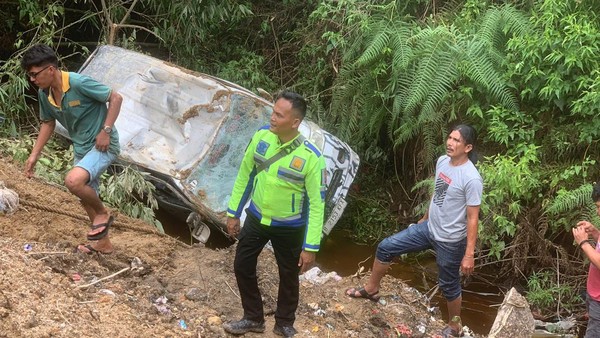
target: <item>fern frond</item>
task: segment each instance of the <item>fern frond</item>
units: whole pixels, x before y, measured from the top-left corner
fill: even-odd
[[[518,104],[515,96],[504,82],[501,75],[489,57],[487,51],[489,47],[477,40],[473,40],[466,43],[463,48],[466,50],[465,57],[465,61],[462,68],[465,76],[488,91],[494,98],[498,100],[506,107],[513,110],[518,110]]]
[[[531,30],[531,24],[527,16],[521,11],[510,5],[503,5],[505,6],[491,8],[487,10],[483,18],[479,30],[476,35],[476,38],[482,41],[490,47],[498,49],[505,45],[508,40],[512,35],[521,36]]]
[[[439,70],[448,70],[452,68],[447,65],[443,65],[444,62],[453,62],[452,57],[445,57],[450,51],[449,41],[455,39],[445,27],[437,27],[427,34],[417,34],[429,37],[429,39],[420,41],[417,44],[415,53],[417,61],[415,76],[406,100],[406,105],[404,108],[407,114],[416,114],[419,108],[432,92],[431,84],[431,79],[451,75],[439,73]],[[441,97],[436,97],[437,102],[441,101]],[[433,94],[439,94],[438,90]],[[449,78],[456,78],[451,76]]]
[[[591,197],[593,186],[590,184],[585,184],[574,190],[564,192],[560,194],[547,206],[545,210],[548,214],[555,215],[566,212],[571,211],[577,208],[583,207],[591,203]]]

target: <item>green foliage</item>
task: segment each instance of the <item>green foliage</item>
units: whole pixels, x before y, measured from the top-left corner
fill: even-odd
[[[0,61],[0,78],[8,79],[4,82],[0,83],[0,136],[16,137],[22,124],[26,121],[26,116],[31,113],[31,108],[27,105],[25,93],[28,85],[28,82],[20,68],[20,64],[14,58],[7,61]]]
[[[600,218],[597,213],[595,204],[592,198],[593,185],[589,183],[585,183],[574,189],[570,189],[563,187],[559,189],[555,197],[550,202],[544,210],[556,220],[553,223],[553,227],[556,231],[561,228],[565,231],[569,232],[572,227],[580,220],[587,220],[600,227]],[[560,175],[567,181],[576,175],[586,176],[590,166],[595,165],[596,161],[588,160],[581,165],[575,165],[568,168]]]
[[[398,220],[396,215],[391,212],[392,206],[391,196],[386,187],[380,182],[388,181],[378,174],[366,174],[375,169],[362,167],[361,171],[365,175],[358,175],[354,182],[353,188],[347,197],[348,205],[338,226],[343,227],[350,228],[353,239],[358,243],[373,244],[393,233],[398,231]]]
[[[567,284],[562,284],[558,283],[555,271],[544,270],[535,272],[529,277],[527,282],[528,290],[526,297],[529,303],[533,306],[538,308],[543,313],[555,313],[559,303],[561,308],[569,310],[574,308],[584,302],[578,294],[578,290]]]
[[[595,119],[600,109],[598,94],[600,59],[600,21],[597,15],[597,5],[592,1],[576,1],[547,0],[538,2],[532,13],[531,19],[534,29],[513,37],[508,44],[508,76],[516,87],[524,104],[529,108],[528,114],[536,121],[544,120],[543,129],[532,126],[535,133],[541,139],[557,135],[571,143],[578,144],[583,148],[598,138],[599,122]],[[557,159],[561,155],[571,155],[561,151],[546,153],[553,159]]]
[[[105,183],[101,185],[100,194],[104,202],[119,210],[130,217],[138,218],[157,227],[160,232],[165,233],[162,224],[155,217],[154,210],[158,209],[158,202],[154,196],[155,186],[144,178],[149,174],[137,170],[129,166],[124,166],[120,172],[105,179]]]
[[[153,29],[155,33],[163,39],[166,48],[174,54],[180,65],[196,69],[200,58],[204,57],[201,52],[206,51],[206,47],[210,44],[215,46],[226,47],[236,46],[233,44],[223,44],[227,31],[240,24],[252,14],[251,5],[248,1],[225,0],[198,0],[182,1],[160,0],[152,0],[144,2],[145,9],[154,14],[148,18],[155,23]],[[223,54],[232,50],[221,50]],[[243,43],[238,39],[237,44]]]
[[[506,147],[508,153],[515,154],[521,154],[527,150],[527,145],[535,143],[535,131],[539,129],[541,123],[525,112],[510,110],[503,107],[493,106],[484,114],[488,119],[488,132],[487,136],[489,140]]]
[[[240,51],[241,56],[239,60],[232,60],[219,65],[219,68],[216,74],[219,77],[240,85],[251,90],[255,90],[258,86],[270,92],[275,92],[277,87],[275,83],[263,72],[264,64],[264,57],[247,51]]]
[[[490,248],[489,256],[494,257],[499,260],[502,256],[506,243],[515,237],[524,208],[540,195],[543,181],[539,171],[535,170],[539,164],[538,147],[534,146],[529,146],[520,157],[497,155],[487,158],[480,164],[479,169],[484,181],[485,189],[482,199],[481,211],[484,216],[482,224],[479,228],[479,237],[483,245]]]
[[[344,139],[360,140],[354,144],[369,158],[369,153],[364,149],[372,149],[374,144],[382,148],[391,143],[395,149],[410,142],[420,144],[417,162],[431,164],[438,155],[437,148],[444,139],[447,125],[457,119],[464,119],[465,104],[477,100],[473,105],[482,108],[494,103],[510,112],[517,109],[516,99],[501,73],[504,42],[514,33],[524,31],[528,28],[525,16],[510,6],[490,9],[480,22],[472,24],[479,28],[476,34],[470,34],[459,31],[455,26],[442,23],[431,23],[423,27],[400,16],[382,14],[373,16],[355,33],[354,40],[344,57],[344,64],[336,81],[333,94],[331,122],[339,127],[339,133]],[[455,92],[456,86],[462,86],[461,91]]]
[[[47,144],[36,164],[35,171],[36,175],[43,178],[48,181],[53,183],[62,185],[64,180],[64,176],[68,170],[72,168],[73,156],[72,147],[66,149],[55,139],[51,139]],[[23,163],[27,160],[35,142],[35,140],[29,134],[18,139],[10,138],[0,138],[0,147],[3,155],[11,157],[15,161]]]

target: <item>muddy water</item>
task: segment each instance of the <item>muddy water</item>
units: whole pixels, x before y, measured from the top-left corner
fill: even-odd
[[[376,247],[355,244],[349,240],[346,233],[333,231],[331,235],[322,243],[320,252],[317,256],[317,263],[323,271],[335,271],[343,277],[354,275],[359,269],[359,264],[365,266],[365,271],[371,268]],[[471,280],[463,286],[463,304],[461,316],[464,324],[470,327],[475,333],[485,335],[489,332],[497,313],[498,305],[502,303],[503,297],[501,291],[490,285]],[[424,293],[430,294],[436,283],[437,271],[435,260],[431,255],[424,254],[414,258],[398,261],[389,269],[389,274],[402,280],[409,285]],[[439,308],[443,314],[443,318],[447,318],[446,301],[438,291],[431,300],[431,305]],[[382,290],[383,295],[388,294],[393,294],[394,290]]]
[[[376,247],[361,245],[352,242],[343,231],[334,231],[325,239],[317,256],[317,264],[321,270],[328,272],[333,271],[344,277],[350,276],[356,273],[360,265],[364,266],[366,271],[371,267]],[[488,333],[495,318],[498,306],[502,301],[502,296],[499,290],[484,284],[472,281],[463,286],[463,310],[462,314],[463,324],[468,326],[476,333],[484,335]],[[389,274],[404,281],[409,285],[424,293],[430,294],[436,283],[436,267],[434,258],[429,255],[422,255],[416,258],[400,261],[391,267]],[[163,224],[166,233],[187,243],[191,241],[190,233],[184,221],[175,219],[169,214],[159,211],[156,216]],[[447,318],[446,304],[444,299],[438,291],[431,300],[431,305],[439,308],[443,315],[443,318]],[[221,248],[231,244],[230,242],[219,236],[211,236],[206,246],[210,248]],[[393,294],[394,290],[382,290],[383,294]]]

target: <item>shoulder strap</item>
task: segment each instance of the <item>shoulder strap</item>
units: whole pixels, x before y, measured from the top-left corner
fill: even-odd
[[[305,137],[300,134],[295,140],[280,150],[279,152],[275,154],[260,165],[256,167],[256,175],[262,171],[278,160],[289,154],[293,151],[305,141]]]

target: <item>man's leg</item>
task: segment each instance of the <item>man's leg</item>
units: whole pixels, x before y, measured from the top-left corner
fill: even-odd
[[[421,251],[432,247],[429,240],[429,233],[427,221],[411,226],[402,231],[384,239],[378,246],[372,268],[371,274],[367,282],[364,287],[365,291],[370,295],[376,295],[379,291],[380,283],[391,263],[394,258],[406,253]],[[348,289],[346,294],[356,297],[361,297],[360,292],[355,288]]]
[[[223,329],[227,332],[235,335],[239,335],[251,332],[264,332],[265,328],[264,321],[264,311],[256,274],[257,259],[264,246],[268,241],[268,237],[258,219],[248,214],[239,235],[234,263],[234,271],[239,291],[244,314],[242,319],[228,322],[223,324]]]
[[[88,183],[90,180],[90,175],[88,171],[81,167],[74,167],[67,175],[65,179],[65,184],[69,191],[80,199],[81,203],[93,224],[98,224],[105,223],[109,218],[108,210],[104,206],[97,193]],[[103,227],[90,232],[90,235],[96,234],[102,231]]]
[[[451,301],[447,301],[447,307],[449,316],[449,320],[448,325],[457,332],[458,332],[462,329],[462,325],[460,321],[456,322],[452,320],[456,316],[460,317],[461,315],[462,296],[459,296],[459,297]]]
[[[434,242],[434,248],[436,252],[436,262],[438,266],[438,281],[443,294],[447,301],[448,317],[448,325],[457,332],[462,331],[461,322],[452,321],[455,316],[460,317],[461,313],[462,297],[462,291],[460,281],[460,265],[465,252],[466,244],[466,238],[460,241],[455,243]]]
[[[76,159],[74,168],[66,175],[65,184],[71,193],[78,197],[92,224],[96,225],[108,222],[110,216],[99,197],[99,178],[106,170],[111,163],[116,159],[116,155],[106,152],[100,152],[95,149],[91,149],[83,158]],[[105,253],[109,253],[113,251],[113,247],[107,234],[91,246],[96,250]],[[93,236],[106,230],[106,227],[99,227],[90,231],[87,236]],[[84,252],[90,251],[82,245],[77,250]]]
[[[380,287],[380,283],[387,271],[390,266],[390,263],[386,263],[380,262],[376,257],[373,262],[371,274],[367,282],[364,287],[368,294],[372,295],[378,292]]]
[[[264,322],[264,316],[263,305],[256,274],[257,259],[264,246],[269,240],[264,231],[263,227],[255,217],[248,215],[241,230],[237,246],[234,264],[234,269],[243,308],[244,312],[244,318],[250,320],[261,323]]]
[[[300,268],[298,264],[304,238],[304,227],[300,228],[274,227],[268,230],[271,235],[271,241],[278,267],[279,275],[279,283],[277,304],[277,308],[274,316],[277,325],[284,327],[288,326],[292,328],[295,321],[295,313],[298,305],[299,297],[299,275]]]

